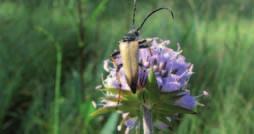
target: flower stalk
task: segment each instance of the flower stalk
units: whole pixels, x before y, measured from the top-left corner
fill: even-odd
[[[144,105],[143,108],[143,130],[144,134],[153,134],[153,124],[152,113],[151,109],[147,107]]]

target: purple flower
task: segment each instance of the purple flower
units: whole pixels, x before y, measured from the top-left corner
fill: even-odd
[[[147,48],[139,49],[138,55],[140,68],[139,66],[138,86],[141,91],[145,86],[149,70],[147,70],[151,68],[154,70],[159,88],[161,92],[170,92],[174,91],[179,90],[184,87],[187,83],[190,77],[193,73],[192,71],[193,65],[185,61],[185,57],[181,55],[181,51],[175,51],[172,49],[167,47],[170,41],[165,41],[155,38],[153,38],[151,42],[151,47]],[[130,90],[130,88],[126,81],[124,71],[121,67],[118,71],[116,67],[122,65],[121,56],[117,54],[114,59],[116,65],[113,65],[112,61],[108,60],[104,61],[104,69],[110,73],[105,80],[103,84],[107,87],[125,90]]]
[[[182,52],[179,47],[177,51],[167,47],[170,42],[166,41],[156,38],[152,38],[150,43],[150,47],[144,48],[138,50],[138,58],[139,64],[137,86],[137,94],[147,90],[149,95],[146,102],[152,103],[148,105],[150,106],[156,116],[157,117],[173,120],[173,116],[174,117],[178,116],[178,113],[193,113],[192,111],[195,107],[197,103],[195,97],[191,96],[189,91],[185,89],[192,74],[193,64],[186,62],[185,57],[181,54]],[[120,54],[113,57],[113,60],[104,60],[104,68],[108,73],[103,83],[105,89],[111,89],[103,91],[107,91],[104,98],[101,100],[103,108],[113,108],[118,107],[118,109],[127,115],[123,119],[124,125],[128,131],[136,126],[138,122],[138,112],[140,105],[144,105],[143,97],[137,97],[140,95],[135,95],[131,93],[131,89],[127,82],[124,70],[122,66],[122,60]],[[147,85],[150,79],[151,69],[154,77],[154,82],[157,83],[156,86],[151,87],[158,87],[154,89],[147,89]],[[168,124],[163,121],[154,119],[157,121],[158,128],[168,128]],[[156,97],[151,97],[155,91]],[[149,94],[148,92],[151,90],[154,90]],[[106,110],[102,110],[98,112],[105,111]],[[170,123],[173,121],[169,121]]]

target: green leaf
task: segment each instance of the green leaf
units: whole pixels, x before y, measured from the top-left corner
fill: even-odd
[[[161,95],[159,101],[163,101],[164,102],[169,101],[173,103],[174,102],[179,99],[185,95],[183,92],[185,91],[183,90],[180,90],[172,92],[164,93],[159,94]]]
[[[107,4],[109,0],[102,0],[93,11],[90,16],[90,20],[89,18],[88,20],[90,24],[96,22],[96,21],[100,15],[104,12],[107,6]]]
[[[91,101],[88,101],[83,104],[82,105],[84,106],[81,106],[81,112],[84,116],[85,122],[87,125],[92,118],[90,115],[92,113],[96,110],[93,106]]]
[[[106,87],[98,90],[102,91],[107,92],[114,94],[117,94],[118,96],[118,94],[123,96],[127,96],[132,95],[132,92],[127,90],[123,90],[114,88],[108,88]]]
[[[164,95],[168,96],[172,96],[173,97],[178,95],[186,91],[182,90],[175,90],[177,91],[167,92],[161,92],[161,95],[164,96]]]
[[[154,89],[152,90],[157,89],[158,89],[158,87],[156,77],[154,71],[151,69],[149,69],[148,79],[146,87],[148,89]]]
[[[103,99],[114,102],[119,102],[123,101],[123,97],[122,96],[118,97],[120,96],[105,96],[101,99]]]
[[[116,127],[118,123],[119,114],[117,113],[112,113],[108,119],[106,123],[102,129],[100,133],[101,134],[112,134],[116,131]]]
[[[144,94],[145,98],[147,98],[148,103],[152,103],[151,104],[155,102],[160,96],[160,90],[158,86],[155,74],[153,70],[151,69],[149,69],[148,79],[145,90]]]
[[[100,116],[98,115],[104,114],[115,111],[116,109],[116,107],[109,107],[105,108],[100,108],[95,111],[94,112],[90,114],[90,118],[95,118],[96,116]]]

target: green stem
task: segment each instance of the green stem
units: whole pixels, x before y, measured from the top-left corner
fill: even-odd
[[[53,133],[55,134],[59,134],[59,116],[60,106],[59,102],[60,96],[60,92],[61,84],[60,86],[61,78],[61,73],[62,63],[61,65],[62,59],[62,54],[60,45],[57,43],[55,43],[56,51],[56,58],[57,62],[56,67],[56,71],[55,86],[55,90],[54,107],[54,125],[53,129],[54,129]]]
[[[60,44],[55,40],[52,34],[51,34],[46,30],[42,27],[38,26],[39,27],[35,27],[38,32],[41,33],[47,37],[49,41],[53,42],[54,45],[56,50],[56,69],[55,86],[54,91],[55,97],[54,95],[53,112],[53,134],[59,134],[59,116],[60,106],[59,102],[60,98],[61,78],[62,64],[62,52]]]
[[[86,97],[85,93],[84,84],[84,78],[83,78],[85,61],[84,57],[85,53],[84,52],[85,48],[84,44],[85,40],[85,32],[83,16],[83,5],[82,0],[78,0],[77,3],[78,16],[79,22],[78,26],[79,32],[79,48],[80,46],[79,51],[80,51],[79,54],[80,66],[79,70],[80,80],[80,92],[82,100],[83,100],[85,96]]]

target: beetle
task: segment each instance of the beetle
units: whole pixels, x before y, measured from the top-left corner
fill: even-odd
[[[119,50],[115,52],[111,55],[113,62],[115,58],[115,56],[120,55],[120,56],[122,60],[122,64],[117,66],[117,70],[118,70],[123,67],[124,72],[127,83],[131,89],[131,91],[135,94],[137,89],[138,83],[137,85],[138,77],[138,70],[139,66],[138,57],[138,53],[139,49],[146,48],[150,47],[149,46],[148,40],[143,39],[139,39],[140,31],[147,20],[155,13],[161,10],[166,10],[170,11],[173,19],[174,17],[173,12],[171,9],[167,8],[159,8],[149,13],[145,18],[139,27],[137,28],[133,27],[135,26],[135,20],[136,4],[136,0],[134,0],[133,19],[132,25],[132,29],[125,35],[124,35],[122,39],[119,43]],[[119,81],[121,80],[118,77]]]

